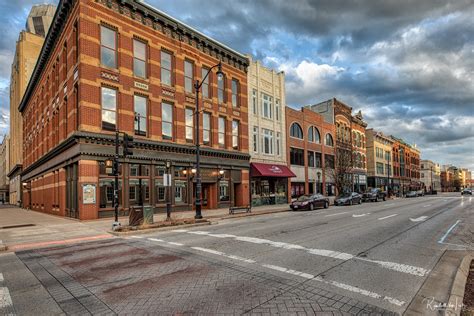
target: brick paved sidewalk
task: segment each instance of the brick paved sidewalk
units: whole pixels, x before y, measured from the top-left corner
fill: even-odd
[[[284,278],[258,270],[254,266],[245,264],[239,265],[224,261],[218,261],[202,256],[190,253],[182,248],[166,248],[150,244],[140,240],[117,239],[20,252],[18,256],[35,275],[66,314],[112,314],[143,315],[148,314],[171,315],[181,314],[200,315],[341,315],[349,314],[368,315],[392,315],[387,311],[325,290],[316,283],[298,281]]]

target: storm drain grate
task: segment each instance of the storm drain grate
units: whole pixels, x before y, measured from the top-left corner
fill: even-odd
[[[16,225],[6,226],[0,227],[0,229],[8,229],[19,228],[26,227],[37,226],[34,224],[19,224],[21,225]]]

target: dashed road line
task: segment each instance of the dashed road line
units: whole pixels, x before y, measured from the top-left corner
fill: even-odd
[[[425,208],[426,207],[432,206],[432,204],[430,204],[422,206]]]
[[[282,242],[277,242],[270,240],[253,237],[230,235],[232,234],[221,234],[211,233],[204,231],[186,231],[189,234],[199,235],[220,238],[231,238],[235,240],[247,242],[255,244],[268,245],[277,248],[281,248],[289,250],[299,250],[307,252],[307,253],[319,256],[344,260],[349,260],[353,259],[376,264],[383,268],[395,271],[422,277],[428,274],[430,270],[425,268],[408,265],[394,262],[390,262],[359,257],[348,253],[324,249],[307,248],[300,245]]]
[[[390,218],[399,215],[397,214],[393,214],[391,215],[379,218],[378,219],[378,220],[382,220]]]
[[[177,246],[184,246],[184,244],[176,242],[166,242],[169,244]]]
[[[0,309],[1,309],[5,310],[10,309],[13,307],[13,303],[11,297],[8,287],[0,286]],[[0,282],[4,283],[4,278],[3,273],[0,273]],[[13,315],[15,314],[9,313],[7,314],[9,315]]]
[[[198,247],[190,247],[195,250],[196,250],[213,254],[236,260],[238,261],[242,261],[248,263],[256,263],[256,261],[251,259],[248,259],[233,255],[229,255],[222,252],[206,248]]]
[[[340,215],[348,213],[349,212],[339,212],[341,213],[329,214],[330,215],[325,215],[325,217],[328,217]]]

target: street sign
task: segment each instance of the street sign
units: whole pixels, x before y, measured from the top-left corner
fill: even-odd
[[[167,187],[171,186],[171,174],[164,174],[163,177],[163,184],[166,188]]]

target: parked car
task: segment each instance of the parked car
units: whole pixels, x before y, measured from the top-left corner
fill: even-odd
[[[416,191],[408,191],[405,196],[405,197],[409,198],[410,197],[416,197],[418,196],[418,192]]]
[[[361,204],[362,202],[362,195],[356,192],[352,192],[348,193],[345,193],[337,197],[334,203],[334,205],[338,206],[342,205],[346,205]]]
[[[362,199],[364,202],[369,201],[378,202],[376,201],[381,200],[385,201],[386,199],[386,192],[383,191],[379,188],[373,188],[368,191],[364,193],[363,192]]]
[[[462,191],[461,190],[461,195],[466,195],[464,194],[471,195],[472,195],[472,189],[466,188]]]
[[[418,196],[424,196],[425,195],[424,190],[418,190],[417,193]]]
[[[314,194],[312,195],[303,195],[291,203],[290,208],[293,210],[314,210],[314,208],[319,207],[329,208],[329,199],[326,197],[320,194]]]

